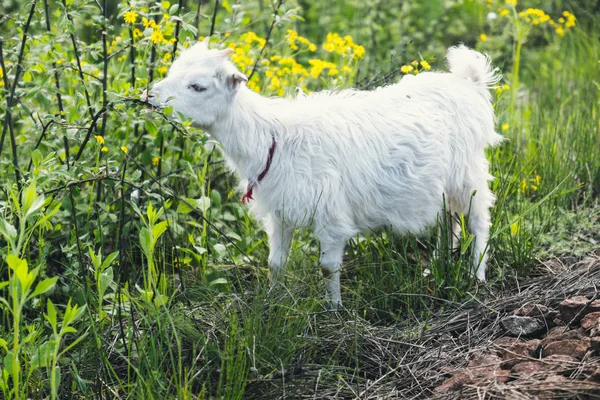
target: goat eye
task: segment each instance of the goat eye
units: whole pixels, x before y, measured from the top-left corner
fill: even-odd
[[[197,84],[192,84],[188,86],[190,87],[189,88],[197,92],[202,92],[206,90],[206,88],[201,86]]]

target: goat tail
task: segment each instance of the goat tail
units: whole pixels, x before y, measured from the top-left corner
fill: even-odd
[[[481,53],[471,49],[462,44],[449,49],[446,57],[449,67],[451,73],[461,78],[469,80],[478,85],[486,89],[490,89],[501,80],[501,75],[498,69],[492,66],[490,57],[486,54]]]

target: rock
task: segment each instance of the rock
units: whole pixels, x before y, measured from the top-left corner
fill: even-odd
[[[540,362],[536,361],[523,361],[514,365],[510,372],[520,377],[530,377],[537,374],[546,374],[547,372],[545,365]]]
[[[476,371],[480,369],[487,370],[494,369],[499,366],[502,361],[498,355],[494,354],[489,354],[484,354],[475,356],[472,360],[469,361],[468,368]]]
[[[549,383],[555,383],[560,384],[558,383],[563,383],[569,380],[569,379],[561,375],[549,375],[544,381],[544,382]]]
[[[509,335],[518,337],[522,336],[527,337],[537,336],[546,332],[546,325],[536,318],[523,316],[506,316],[500,322],[502,327]]]
[[[573,356],[560,354],[554,354],[548,356],[543,359],[546,363],[550,363],[555,362],[556,364],[560,366],[563,364],[573,363],[572,367],[573,366],[577,366],[574,364],[579,364],[579,360]]]
[[[530,359],[532,357],[537,357],[539,353],[538,349],[541,342],[539,339],[534,339],[526,341],[520,341],[513,338],[504,337],[500,339],[509,339],[507,340],[502,340],[498,339],[493,343],[499,348],[495,351],[502,360],[501,368],[511,368],[518,362]]]
[[[587,330],[589,330],[599,325],[600,323],[600,312],[592,312],[584,316],[581,321],[581,327]]]
[[[600,383],[600,369],[596,369],[587,379],[586,377],[586,381],[588,381]]]
[[[452,391],[457,391],[461,389],[467,384],[471,384],[472,380],[469,374],[465,371],[460,371],[440,385],[434,389],[436,392],[445,393]]]
[[[509,370],[503,369],[499,369],[494,371],[494,374],[495,382],[500,383],[504,383],[508,382],[511,378],[511,371]]]
[[[597,337],[593,337],[590,339],[590,343],[593,350],[598,354],[600,354],[600,337],[595,336]]]
[[[588,313],[600,311],[600,302],[598,301],[591,302],[586,296],[576,296],[564,300],[559,305],[559,318],[566,323],[574,322],[578,322]]]
[[[538,317],[544,320],[548,321],[552,321],[558,314],[556,310],[551,309],[546,306],[542,304],[526,304],[510,313],[512,315],[519,316],[523,316]]]
[[[574,357],[581,360],[591,348],[590,339],[567,339],[563,340],[553,341],[548,343],[543,347],[542,354],[543,357],[554,355],[565,355]]]
[[[549,330],[546,336],[541,340],[541,346],[544,346],[549,343],[553,341],[565,340],[570,339],[584,339],[588,336],[585,335],[585,330],[569,330],[565,331],[565,326],[558,326]]]

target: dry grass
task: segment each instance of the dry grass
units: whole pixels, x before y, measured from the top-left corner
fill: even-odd
[[[352,398],[371,399],[394,398],[501,398],[522,399],[535,397],[554,398],[594,398],[594,391],[600,394],[600,386],[591,380],[583,381],[600,367],[600,357],[587,355],[579,365],[562,366],[570,372],[569,381],[560,383],[545,382],[544,377],[513,380],[506,383],[485,380],[475,385],[467,385],[459,392],[441,394],[433,390],[448,378],[451,372],[466,367],[471,358],[493,347],[492,341],[503,334],[499,321],[503,316],[527,303],[543,304],[554,309],[565,298],[577,295],[593,296],[596,291],[596,282],[600,277],[600,255],[591,255],[580,260],[554,259],[540,264],[540,276],[516,280],[511,288],[496,292],[492,286],[484,301],[475,298],[440,314],[420,325],[409,326],[401,321],[391,326],[377,326],[348,312],[337,314],[314,314],[296,352],[298,361],[296,367],[261,377],[251,377],[247,390],[247,398]]]

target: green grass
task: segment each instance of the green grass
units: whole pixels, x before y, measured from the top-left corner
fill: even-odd
[[[450,215],[441,214],[437,225],[421,236],[399,236],[389,232],[368,232],[349,241],[342,278],[344,309],[335,314],[325,310],[325,283],[318,265],[318,243],[305,232],[296,233],[284,278],[274,284],[268,278],[266,236],[238,200],[234,179],[225,167],[218,149],[213,150],[204,133],[187,128],[173,115],[162,116],[129,100],[142,90],[171,47],[138,43],[133,81],[130,60],[116,61],[132,49],[123,38],[105,69],[101,30],[85,25],[85,20],[103,24],[96,2],[80,0],[66,3],[76,25],[66,16],[62,2],[48,2],[52,31],[46,31],[44,1],[36,5],[28,32],[22,71],[14,78],[30,6],[14,9],[14,20],[0,15],[5,87],[19,82],[12,101],[9,91],[0,89],[0,114],[10,115],[0,156],[0,346],[0,392],[3,398],[261,398],[305,396],[358,397],[368,382],[394,386],[393,375],[385,375],[398,366],[407,352],[402,342],[417,341],[431,319],[470,300],[485,301],[486,295],[510,284],[515,276],[534,274],[540,258],[583,256],[599,248],[600,133],[599,129],[600,49],[597,18],[581,12],[577,27],[562,38],[541,29],[515,35],[510,22],[486,22],[487,2],[472,1],[437,9],[436,2],[415,2],[381,15],[367,4],[336,5],[327,11],[316,4],[294,11],[294,2],[279,12],[305,17],[305,22],[287,22],[273,31],[273,43],[285,42],[286,28],[294,29],[314,41],[330,32],[349,33],[367,48],[367,59],[358,64],[357,84],[390,67],[389,50],[396,50],[393,69],[423,54],[440,68],[446,47],[462,40],[474,45],[479,32],[488,32],[489,41],[475,46],[492,54],[511,89],[496,98],[499,131],[507,123],[504,143],[488,152],[497,202],[494,208],[488,285],[478,285],[470,276],[470,234],[464,231],[458,251],[451,250]],[[216,37],[223,41],[229,31],[233,38],[266,22],[264,37],[272,16],[256,2],[248,2],[241,17],[225,7],[218,9]],[[127,10],[127,2],[121,2],[118,10],[108,4],[108,40],[129,34],[117,12]],[[179,40],[194,36],[195,5],[185,4]],[[169,11],[172,22],[179,11],[159,3],[144,2],[159,16]],[[328,78],[313,82],[314,88],[342,86],[351,82]],[[204,6],[200,26],[204,34],[212,17],[212,6]],[[78,68],[70,32],[85,66]],[[109,152],[103,153],[95,135],[103,135]],[[570,2],[545,11],[557,16]],[[516,58],[520,58],[518,86],[514,75]],[[89,111],[81,73],[93,107]],[[57,94],[61,95],[64,114],[60,115]],[[276,46],[268,56],[285,50]],[[414,44],[397,50],[411,38]]]

